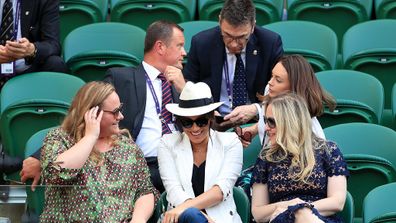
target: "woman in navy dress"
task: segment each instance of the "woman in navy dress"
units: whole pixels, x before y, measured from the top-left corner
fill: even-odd
[[[345,202],[347,189],[346,178],[349,174],[347,166],[339,149],[335,143],[324,140],[312,133],[311,118],[304,100],[299,96],[290,93],[273,97],[265,103],[265,127],[269,143],[261,152],[253,170],[252,185],[252,213],[257,223],[258,222],[343,222],[335,213],[342,210]]]

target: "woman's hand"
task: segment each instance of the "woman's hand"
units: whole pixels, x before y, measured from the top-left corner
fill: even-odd
[[[185,211],[185,208],[180,205],[179,206],[166,212],[165,212],[163,221],[161,222],[164,223],[177,223],[178,221],[179,216]]]
[[[275,210],[272,214],[270,218],[270,222],[275,219],[278,215],[282,213],[288,209],[288,206],[291,206],[296,205],[300,203],[305,203],[307,202],[299,198],[296,198],[288,201],[278,202]]]
[[[102,118],[103,112],[103,111],[98,112],[99,108],[97,105],[86,112],[84,116],[85,124],[85,136],[92,136],[96,138],[98,138],[100,133],[100,123]]]

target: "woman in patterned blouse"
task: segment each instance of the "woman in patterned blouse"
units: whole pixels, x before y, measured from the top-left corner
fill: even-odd
[[[342,211],[346,197],[346,177],[349,173],[345,162],[339,149],[336,144],[317,137],[312,131],[311,117],[304,99],[296,94],[289,93],[272,97],[266,102],[265,119],[265,130],[270,143],[261,152],[254,167],[252,179],[253,188],[252,199],[252,214],[257,222],[289,223],[300,222],[343,222],[335,213]]]
[[[118,122],[123,119],[122,110],[122,104],[112,85],[104,82],[90,82],[79,90],[72,103],[67,116],[60,127],[49,132],[45,138],[41,156],[43,174],[43,178],[46,185],[44,210],[40,218],[40,222],[147,222],[153,212],[155,201],[158,197],[158,193],[150,182],[149,171],[142,153],[130,137],[126,130],[119,130]]]

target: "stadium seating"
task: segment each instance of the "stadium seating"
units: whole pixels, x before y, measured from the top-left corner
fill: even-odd
[[[367,195],[364,200],[363,213],[363,223],[392,223],[396,222],[396,199],[393,198],[396,193],[396,183],[390,183],[376,188],[371,191]]]
[[[178,23],[194,20],[196,8],[196,0],[110,0],[111,6],[111,22],[118,22],[127,23],[133,25],[138,26],[145,30],[153,22],[159,20],[164,19]]]
[[[395,168],[396,164],[395,148],[396,142],[396,132],[391,129],[376,124],[362,123],[348,123],[332,126],[324,129],[325,134],[327,139],[336,142],[344,155],[346,161],[351,175],[348,180],[348,190],[353,196],[355,207],[355,218],[362,218],[362,206],[363,200],[369,191],[376,187],[396,180],[396,172]]]
[[[361,71],[372,75],[378,79],[383,85],[385,92],[385,109],[390,109],[391,94],[391,90],[396,80],[396,40],[396,20],[387,20],[374,20],[358,24],[352,27],[345,33],[343,41],[343,53],[344,69],[349,69]]]
[[[343,36],[347,29],[356,24],[369,20],[371,16],[373,0],[333,0],[329,1],[315,0],[288,0],[288,20],[304,20],[319,23],[330,27],[337,35],[340,44]],[[340,45],[338,49],[342,49]]]
[[[342,123],[353,122],[363,122],[379,124],[382,116],[384,105],[384,90],[381,83],[377,79],[370,75],[365,73],[351,70],[330,70],[328,71],[318,72],[316,75],[322,87],[336,99],[337,103],[336,109],[332,112],[327,108],[325,108],[324,114],[318,118],[323,128]]]
[[[5,151],[8,155],[23,158],[25,157],[25,145],[30,136],[39,130],[58,125],[60,124],[67,111],[74,96],[80,87],[84,85],[84,81],[78,78],[68,74],[49,72],[37,72],[17,76],[6,82],[1,92],[1,103],[0,108],[1,112],[0,123],[0,130],[3,146]],[[19,180],[19,175],[15,174],[10,178]]]
[[[89,24],[99,22],[105,22],[108,10],[108,0],[60,0],[59,10],[60,16],[60,39],[62,44],[65,37],[73,30],[78,27]]]
[[[264,26],[263,27],[278,33],[282,38],[285,54],[300,54],[306,58],[316,72],[333,69],[336,69],[337,51],[338,41],[334,32],[329,28],[323,25],[311,22],[303,21],[284,21],[272,23]]]
[[[72,73],[87,82],[94,80],[102,80],[108,68],[116,66],[126,66],[133,67],[139,65],[143,58],[145,31],[138,27],[126,24],[106,22],[107,23],[96,23],[77,28],[70,33],[66,38],[64,44],[64,58]]]
[[[282,19],[283,10],[284,4],[283,6],[284,0],[253,0],[256,10],[256,23],[261,26],[267,24],[278,21]],[[220,12],[224,4],[224,0],[198,0],[198,12],[200,20],[205,20],[218,21]]]
[[[375,0],[375,6],[376,18],[379,19],[396,19],[396,1],[392,0]]]
[[[353,223],[354,221],[354,205],[352,196],[348,191],[347,194],[346,199],[343,210],[341,211],[340,215],[343,220],[344,223]]]

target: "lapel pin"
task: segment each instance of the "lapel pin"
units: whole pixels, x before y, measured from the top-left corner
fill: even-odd
[[[253,50],[253,55],[257,55],[257,50]]]
[[[26,10],[25,15],[28,16],[30,12],[28,10],[27,12]]]

